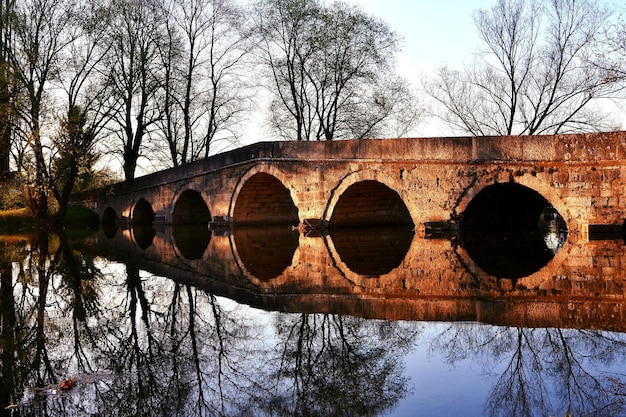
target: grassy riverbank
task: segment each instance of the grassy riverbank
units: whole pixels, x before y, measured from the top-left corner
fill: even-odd
[[[89,210],[79,207],[70,207],[64,220],[62,221],[53,216],[43,219],[34,217],[27,209],[18,209],[14,210],[0,211],[0,232],[11,232],[63,228],[90,228],[98,226],[98,219],[96,214]]]

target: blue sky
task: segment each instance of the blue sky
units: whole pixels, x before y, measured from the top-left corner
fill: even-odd
[[[490,9],[496,0],[346,0],[349,2],[360,5],[365,12],[383,20],[397,33],[403,38],[403,47],[398,59],[397,73],[411,81],[414,86],[419,87],[423,76],[432,74],[436,68],[444,64],[456,69],[461,69],[464,63],[472,60],[474,53],[480,44],[473,18],[474,12],[479,9]],[[451,133],[436,120],[430,119],[416,127],[413,136],[445,136]]]
[[[447,63],[456,68],[460,67],[464,60],[470,60],[474,51],[479,44],[477,33],[473,20],[474,11],[481,8],[488,9],[494,4],[496,0],[359,0],[349,0],[349,2],[360,5],[364,11],[380,18],[389,24],[389,26],[404,38],[404,47],[398,63],[400,74],[411,79],[420,71],[429,72],[443,63]]]

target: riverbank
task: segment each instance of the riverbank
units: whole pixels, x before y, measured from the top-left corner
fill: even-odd
[[[36,218],[26,209],[18,209],[14,210],[0,211],[0,232],[16,232],[44,230],[63,228],[98,228],[98,218],[96,214],[90,210],[79,207],[70,207],[65,218],[61,220],[56,217],[52,216],[45,218]]]

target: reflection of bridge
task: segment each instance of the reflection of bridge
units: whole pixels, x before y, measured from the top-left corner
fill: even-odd
[[[626,177],[626,132],[525,137],[484,137],[260,143],[177,168],[164,171],[81,196],[81,203],[95,210],[105,224],[114,222],[187,224],[191,223],[262,224],[288,224],[293,226],[332,227],[362,225],[415,225],[418,234],[423,232],[423,225],[428,222],[459,220],[465,212],[472,212],[476,218],[468,222],[476,226],[502,218],[533,224],[546,205],[552,205],[566,221],[571,240],[586,239],[589,224],[622,226],[626,203],[623,195]],[[493,188],[492,192],[480,193],[487,188]]]
[[[463,249],[446,240],[434,240],[411,236],[406,245],[398,245],[392,251],[366,240],[352,239],[349,246],[334,243],[342,239],[341,235],[312,236],[285,229],[239,229],[219,233],[197,228],[192,234],[178,232],[167,227],[142,229],[118,229],[114,234],[102,231],[87,241],[85,246],[108,258],[125,262],[128,268],[140,269],[187,284],[264,309],[294,312],[347,314],[361,317],[400,320],[470,321],[522,327],[563,327],[626,331],[625,274],[621,266],[626,260],[623,241],[594,241],[573,245],[568,258],[561,262],[553,262],[534,275],[521,279],[513,287],[510,281],[481,275],[474,267]],[[389,254],[385,272],[379,263],[367,261],[371,254],[383,250]]]

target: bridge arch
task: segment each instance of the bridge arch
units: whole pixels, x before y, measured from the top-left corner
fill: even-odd
[[[264,165],[257,165],[244,174],[238,183],[231,199],[230,215],[233,225],[288,225],[297,226],[299,222],[298,209],[296,203],[296,198],[286,185],[286,176],[275,168]]]
[[[577,220],[573,217],[565,203],[558,194],[554,186],[550,183],[545,182],[535,175],[529,174],[525,174],[517,176],[512,175],[505,177],[486,175],[482,177],[477,177],[477,180],[465,189],[454,210],[453,216],[457,216],[464,212],[473,199],[485,188],[495,184],[499,184],[507,182],[513,182],[526,187],[536,192],[548,201],[553,208],[561,215],[566,224],[570,236],[575,235],[580,233],[580,225]]]
[[[190,188],[188,188],[178,194],[173,205],[173,209],[171,215],[171,221],[174,225],[207,224],[211,221],[212,217],[208,206],[200,192],[197,191]]]
[[[101,219],[101,223],[102,227],[104,233],[107,238],[112,238],[116,235],[117,231],[117,226],[118,216],[116,212],[112,207],[108,206],[102,213]]]
[[[101,220],[101,224],[105,226],[115,226],[116,221],[118,220],[118,216],[116,212],[112,207],[109,206],[105,208],[105,209],[102,213]]]
[[[200,192],[188,187],[182,189],[174,195],[171,212],[172,236],[175,248],[179,255],[188,260],[197,260],[203,257],[212,237],[212,233],[209,229],[208,225],[212,218],[208,205]]]
[[[148,225],[153,223],[156,217],[155,211],[153,209],[151,204],[144,198],[140,198],[134,205],[132,209],[132,214],[131,219],[133,224]]]
[[[510,176],[507,181],[499,181],[496,177],[477,181],[464,193],[464,197],[457,207],[458,213],[460,237],[463,250],[472,260],[464,263],[475,273],[500,278],[512,279],[514,283],[519,279],[528,279],[535,280],[545,274],[546,266],[548,271],[559,266],[567,256],[573,245],[580,237],[580,227],[554,189],[533,175]],[[567,229],[561,229],[564,222]]]
[[[378,225],[383,226],[415,225],[414,221],[406,202],[411,200],[401,193],[404,188],[386,175],[374,170],[364,170],[353,172],[343,178],[337,187],[333,190],[325,211],[323,221],[331,227],[372,226]]]

